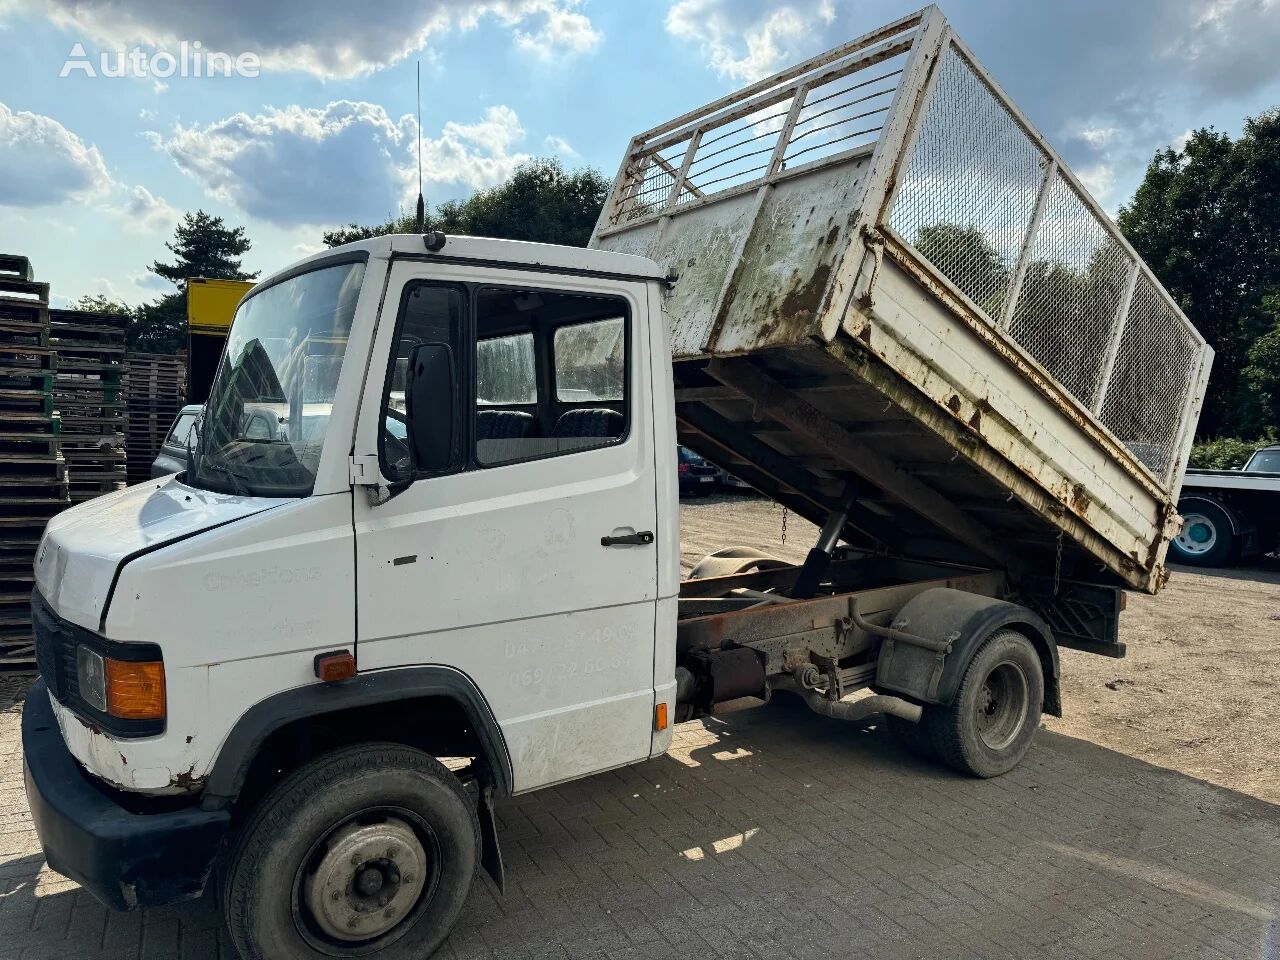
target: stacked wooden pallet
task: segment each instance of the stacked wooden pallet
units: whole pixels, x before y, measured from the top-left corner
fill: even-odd
[[[127,354],[125,386],[128,399],[126,444],[128,483],[133,484],[149,479],[151,466],[184,401],[186,365],[184,356],[131,353]]]
[[[125,416],[123,385],[127,317],[82,311],[50,309],[51,340],[59,361],[55,383],[55,407],[62,421],[61,448],[67,464],[71,501],[87,500],[122,487],[126,481]]]
[[[67,469],[59,445],[60,422],[54,407],[54,381],[58,360],[50,342],[48,284],[35,282],[26,257],[0,255],[0,667],[29,668],[34,661],[29,599],[34,584],[33,559],[47,520],[68,504]]]

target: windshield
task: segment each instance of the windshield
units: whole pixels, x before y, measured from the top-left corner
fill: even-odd
[[[192,435],[193,454],[188,479],[195,486],[253,496],[300,497],[311,494],[364,271],[364,263],[350,263],[320,269],[280,282],[246,299],[237,310],[203,416]]]
[[[1249,472],[1280,473],[1280,449],[1266,449],[1257,451],[1246,465],[1245,470]]]

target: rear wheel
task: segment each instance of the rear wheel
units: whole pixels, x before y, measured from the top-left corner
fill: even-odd
[[[1211,567],[1224,565],[1230,562],[1235,551],[1236,539],[1226,512],[1211,502],[1197,499],[1184,502],[1178,506],[1184,522],[1181,531],[1170,543],[1171,560],[1188,565]]]
[[[1024,635],[1012,630],[999,630],[986,640],[971,660],[954,699],[950,706],[929,708],[922,719],[937,757],[959,771],[987,779],[1012,770],[1027,752],[1037,730],[1044,699],[1044,684],[1041,662],[1035,649]]]
[[[422,958],[434,951],[449,933],[467,897],[481,845],[478,819],[457,778],[435,759],[419,751],[397,745],[377,744],[341,750],[318,758],[284,781],[260,803],[235,845],[225,887],[225,917],[240,955],[248,960],[310,960],[335,957]]]

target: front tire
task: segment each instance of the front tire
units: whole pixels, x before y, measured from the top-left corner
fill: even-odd
[[[479,820],[458,779],[435,759],[418,750],[394,744],[371,744],[340,750],[317,758],[286,779],[261,801],[235,843],[225,886],[225,917],[236,946],[244,960],[308,960],[355,956],[394,960],[428,957],[447,937],[468,895],[480,850]]]
[[[1002,775],[1017,765],[1028,750],[1038,727],[1044,696],[1043,669],[1036,649],[1024,635],[1012,630],[999,630],[986,640],[972,658],[951,705],[927,709],[921,723],[926,724],[936,756],[955,769],[984,779]]]
[[[1205,567],[1225,566],[1233,560],[1236,548],[1236,539],[1229,518],[1224,510],[1207,500],[1196,499],[1179,503],[1179,512],[1185,521],[1180,532],[1170,543],[1170,559],[1181,564]]]

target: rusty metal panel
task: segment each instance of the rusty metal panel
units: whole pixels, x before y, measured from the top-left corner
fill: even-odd
[[[832,488],[855,477],[868,486],[858,530],[845,533],[890,548],[893,530],[909,531],[913,542],[929,543],[929,526],[974,555],[976,538],[955,533],[992,528],[1010,552],[1073,568],[1082,577],[1100,569],[1131,587],[1154,592],[1163,583],[1167,540],[1177,528],[1176,499],[1213,353],[1085,188],[964,46],[932,6],[633,139],[591,245],[648,255],[680,276],[668,299],[682,439],[748,463],[753,481],[795,509],[822,516]],[[742,390],[766,381],[830,427],[805,436],[768,413]],[[910,496],[887,477],[912,477]],[[829,433],[844,438],[840,444],[814,442]]]

